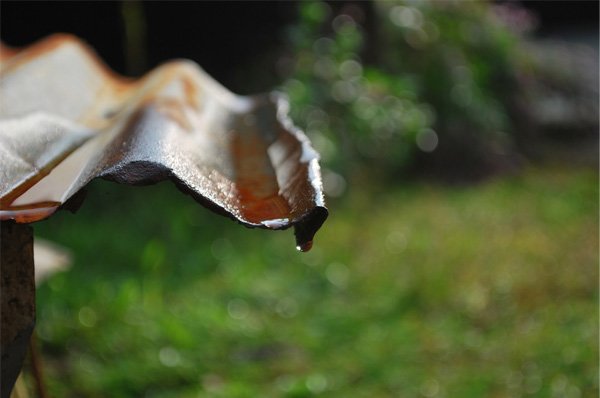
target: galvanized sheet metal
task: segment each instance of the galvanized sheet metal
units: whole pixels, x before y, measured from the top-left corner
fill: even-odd
[[[63,205],[94,178],[101,177],[127,184],[147,184],[169,179],[204,205],[247,226],[275,229],[295,228],[298,245],[307,249],[313,236],[327,217],[317,154],[304,134],[293,125],[287,116],[287,101],[275,93],[246,97],[234,95],[214,80],[191,61],[181,60],[162,65],[138,80],[127,79],[115,74],[102,64],[94,53],[78,39],[67,35],[54,35],[19,52],[3,46],[0,55],[0,219],[28,223],[46,218]]]

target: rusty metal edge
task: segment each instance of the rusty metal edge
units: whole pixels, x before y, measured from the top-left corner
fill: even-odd
[[[261,224],[250,223],[237,217],[232,213],[206,197],[193,190],[183,181],[168,172],[160,178],[156,179],[150,183],[156,183],[166,179],[172,180],[179,190],[191,196],[198,202],[209,209],[234,220],[246,227],[268,229],[286,229],[294,225],[297,242],[309,242],[328,217],[328,210],[325,205],[324,201],[318,156],[305,134],[297,127],[293,123],[288,115],[289,104],[282,94],[274,93],[253,96],[245,98],[255,98],[269,96],[274,98],[277,105],[277,118],[301,145],[304,158],[305,152],[309,154],[309,159],[306,160],[311,187],[314,191],[315,206],[303,215],[294,221],[280,226],[271,227]],[[138,81],[118,75],[105,65],[91,49],[77,38],[67,34],[55,34],[32,45],[28,49],[41,49],[45,51],[65,41],[78,43],[99,68],[100,72],[108,78],[126,86],[134,84]],[[14,58],[18,61],[20,50],[3,45],[0,49],[0,54],[4,62]],[[72,211],[79,206],[73,206],[73,202],[70,198],[61,205],[60,209],[66,208]],[[95,178],[100,177],[119,182],[124,182],[110,175],[99,175]],[[82,189],[73,194],[71,198],[80,198]],[[14,63],[11,62],[10,68],[14,68]]]

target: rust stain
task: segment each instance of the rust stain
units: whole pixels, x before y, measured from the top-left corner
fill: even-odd
[[[0,129],[0,153],[11,154],[0,159],[2,172],[18,182],[9,187],[0,184],[0,220],[12,219],[22,223],[34,222],[48,217],[94,178],[103,177],[124,183],[139,184],[170,179],[204,205],[247,226],[282,230],[294,225],[299,249],[310,249],[313,236],[328,216],[323,197],[317,154],[304,134],[293,126],[287,115],[287,102],[274,94],[248,97],[237,96],[218,84],[195,64],[189,61],[174,61],[161,66],[136,80],[117,75],[101,62],[92,50],[76,38],[68,35],[54,35],[19,51],[0,45],[0,95],[12,99],[8,105],[0,107],[0,122],[9,127]],[[62,137],[67,141],[81,133],[80,128],[91,130],[91,136],[71,147],[53,146],[48,137]],[[41,120],[31,127],[26,119],[31,114],[50,115],[61,122],[59,131]],[[28,147],[15,152],[15,124],[28,134]],[[34,97],[28,89],[33,86],[41,90]],[[29,74],[20,73],[25,67]]]
[[[17,50],[0,42],[0,62],[6,61],[17,53]]]
[[[33,204],[18,206],[10,206],[0,209],[0,219],[4,220],[8,219],[12,219],[19,223],[31,223],[48,217],[54,213],[62,203],[58,202],[47,201],[45,202],[40,202]]]
[[[192,124],[188,116],[185,111],[186,105],[179,100],[174,98],[164,98],[154,102],[154,105],[158,112],[162,113],[168,118],[172,120],[178,124],[183,130],[187,132],[191,132],[193,128]]]
[[[198,109],[200,108],[200,104],[198,100],[198,90],[196,86],[191,79],[187,77],[183,77],[181,80],[184,90],[187,103],[193,108]]]
[[[231,147],[236,175],[235,186],[240,202],[242,215],[248,220],[253,223],[259,224],[266,221],[290,218],[290,207],[288,203],[279,193],[279,186],[276,179],[276,175],[269,158],[265,155],[267,151],[267,143],[251,130],[246,134],[234,134]]]

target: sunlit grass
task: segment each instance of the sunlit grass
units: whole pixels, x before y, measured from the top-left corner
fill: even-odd
[[[376,397],[399,396],[496,397],[531,396],[590,397],[598,394],[598,174],[590,170],[532,169],[519,176],[508,177],[469,187],[446,187],[434,184],[399,183],[397,187],[353,186],[349,197],[332,204],[331,215],[309,254],[296,253],[291,231],[280,233],[245,229],[207,211],[167,184],[142,188],[123,187],[95,182],[87,202],[76,216],[64,213],[36,226],[36,233],[71,248],[76,258],[72,270],[54,277],[38,291],[38,331],[42,344],[48,385],[53,396],[138,396],[209,397],[303,396]]]

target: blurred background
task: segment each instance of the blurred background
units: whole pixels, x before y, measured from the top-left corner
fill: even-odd
[[[88,187],[87,200],[77,214],[62,212],[34,226],[36,234],[68,249],[71,269],[52,275],[38,288],[37,359],[28,361],[20,386],[34,396],[40,368],[46,395],[56,397],[338,397],[594,397],[598,395],[598,2],[429,2],[408,0],[351,2],[1,2],[0,38],[9,46],[24,46],[54,32],[70,32],[87,41],[116,72],[137,77],[171,58],[191,58],[230,90],[243,94],[278,90],[289,95],[294,122],[306,131],[321,154],[324,180],[331,214],[308,254],[295,252],[292,233],[248,230],[203,208],[168,183],[134,188],[97,180]]]

